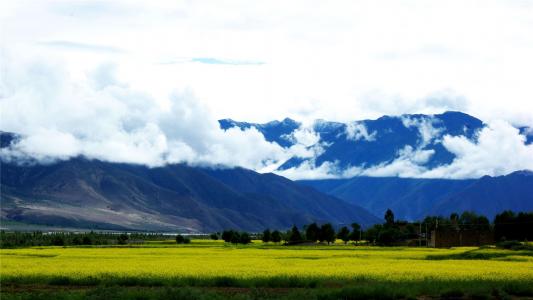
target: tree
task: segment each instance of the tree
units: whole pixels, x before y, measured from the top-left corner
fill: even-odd
[[[488,219],[484,216],[478,215],[474,212],[470,211],[464,211],[459,218],[459,222],[460,226],[463,229],[480,230],[489,230],[490,228],[490,223]]]
[[[240,234],[239,243],[243,244],[247,244],[251,243],[251,239],[250,235],[246,232],[243,232]]]
[[[65,244],[65,242],[63,234],[59,234],[57,233],[53,235],[52,240],[52,245],[57,246],[64,246]]]
[[[176,243],[179,244],[186,244],[190,243],[190,239],[179,234],[176,237]]]
[[[337,237],[344,241],[345,245],[350,239],[350,233],[349,229],[345,226],[343,226],[339,231],[337,235]]]
[[[76,234],[72,240],[72,244],[75,245],[81,245],[82,243],[82,242],[81,238],[77,235]]]
[[[214,240],[218,240],[219,238],[219,237],[218,233],[212,233],[210,236],[211,239]]]
[[[232,230],[225,230],[224,232],[223,230],[222,236],[221,236],[224,241],[229,243],[230,242],[232,241],[232,238],[234,234],[234,231]]]
[[[387,209],[386,213],[385,214],[384,218],[386,222],[386,225],[391,226],[393,225],[395,220],[394,218],[394,214],[391,209]]]
[[[449,230],[453,229],[457,227],[453,227],[451,221],[448,219],[444,217],[438,216],[426,216],[423,221],[423,225],[427,225],[428,231],[430,231],[437,228],[440,230]]]
[[[120,234],[117,239],[118,244],[124,245],[125,244],[126,244],[129,237],[128,236],[126,233],[122,233],[124,234]]]
[[[533,212],[521,212],[517,214],[516,220],[516,224],[517,228],[516,227],[517,239],[520,240],[526,240],[530,241],[533,240]]]
[[[289,235],[288,241],[291,242],[299,242],[303,240],[299,230],[298,230],[297,226],[293,225],[293,226]]]
[[[365,239],[371,243],[373,244],[377,241],[380,231],[383,230],[383,225],[381,224],[376,224],[365,231]]]
[[[265,229],[267,230],[264,230],[262,237],[262,241],[266,243],[270,242],[271,240],[271,231],[269,229]]]
[[[240,233],[236,231],[232,231],[232,233],[231,240],[230,240],[232,244],[237,244],[241,242],[241,235]]]
[[[321,226],[320,231],[319,238],[320,242],[326,241],[328,244],[329,245],[330,243],[335,241],[335,232],[332,225],[330,223],[326,223]]]
[[[361,237],[361,226],[357,223],[351,223],[352,231],[349,236],[349,239],[353,241],[359,241]]]
[[[281,242],[281,234],[278,230],[274,230],[271,235],[271,238],[272,242],[278,243]]]
[[[251,237],[249,233],[245,232],[240,232],[232,230],[227,230],[223,231],[221,236],[222,238],[225,242],[229,242],[233,244],[247,244],[251,242]]]
[[[319,238],[320,229],[316,223],[311,223],[313,224],[308,225],[306,229],[306,239],[311,241],[315,242],[320,239]]]
[[[82,244],[85,245],[92,245],[92,243],[93,243],[90,235],[85,234],[82,239]]]
[[[456,213],[452,213],[450,216],[451,229],[454,228],[452,229],[458,230],[459,228],[459,215]]]
[[[517,214],[511,211],[505,211],[495,216],[494,222],[494,226],[495,236],[496,240],[518,240],[520,241],[525,240],[529,240],[529,241],[533,239],[533,212],[525,213],[521,212]]]
[[[458,214],[454,212],[455,213],[451,213],[450,216],[450,221],[455,222],[457,222],[459,218],[459,215]]]
[[[400,240],[401,240],[401,232],[399,229],[392,227],[384,227],[383,229],[379,231],[376,241],[379,245],[387,246],[391,246],[396,242]]]

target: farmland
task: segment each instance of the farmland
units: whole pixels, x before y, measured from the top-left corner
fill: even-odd
[[[392,247],[368,247],[348,245],[285,246],[255,242],[250,245],[234,246],[219,241],[193,240],[191,244],[177,245],[169,241],[151,242],[141,245],[89,247],[38,247],[1,250],[2,299],[19,299],[50,296],[71,298],[100,297],[104,298],[114,295],[124,298],[131,297],[166,297],[173,295],[178,298],[259,298],[271,296],[293,298],[337,298],[361,296],[399,298],[451,295],[461,296],[476,295],[486,296],[511,295],[533,296],[533,252],[529,250],[507,250],[491,248],[466,248],[444,249]]]

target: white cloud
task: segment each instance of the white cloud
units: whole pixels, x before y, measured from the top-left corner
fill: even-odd
[[[420,138],[421,138],[419,147],[422,148],[429,144],[443,132],[443,128],[433,126],[438,124],[438,120],[432,117],[411,118],[402,116],[402,121],[403,125],[407,128],[414,127],[418,130]]]
[[[118,53],[125,52],[122,49],[114,47],[97,45],[80,43],[69,41],[48,41],[44,42],[38,42],[37,44],[42,46],[51,47],[56,47],[68,49],[68,50],[87,51]]]
[[[205,106],[187,91],[175,92],[165,99],[154,99],[149,92],[141,92],[118,80],[116,76],[116,65],[104,65],[89,73],[84,80],[74,80],[58,65],[38,63],[29,65],[25,68],[8,68],[5,93],[0,102],[2,115],[2,130],[21,134],[23,138],[9,149],[2,149],[2,159],[20,159],[31,158],[46,162],[56,159],[66,159],[80,155],[105,161],[137,163],[155,166],[170,163],[186,162],[192,164],[219,164],[260,169],[287,159],[287,150],[274,143],[267,142],[261,133],[254,128],[243,130],[236,128],[223,131]]]
[[[318,166],[315,166],[315,161],[311,160],[305,161],[298,166],[285,170],[275,172],[278,174],[295,180],[308,179],[321,179],[344,178],[350,178],[356,176],[391,177],[417,177],[427,169],[422,166],[434,154],[434,150],[415,150],[410,146],[406,146],[398,152],[398,156],[393,162],[380,164],[375,166],[366,167],[362,166],[352,166],[345,168],[341,168],[338,162],[331,162],[327,161]]]
[[[318,143],[320,141],[320,137],[319,133],[315,132],[313,128],[309,126],[306,126],[302,125],[302,126],[288,135],[284,136],[287,140],[292,142],[296,144],[299,144],[305,147],[309,147],[314,145]]]
[[[293,167],[288,169],[275,171],[276,174],[295,180],[327,179],[338,178],[342,178],[342,171],[338,167],[336,162],[329,162],[329,161],[322,163],[319,167],[315,166],[314,160],[306,160],[296,167]]]
[[[375,141],[377,132],[375,131],[369,134],[366,127],[363,123],[359,122],[351,122],[346,125],[346,139],[349,140],[357,141],[362,139],[368,141]]]
[[[479,132],[476,141],[471,141],[463,136],[445,136],[443,142],[444,147],[456,156],[454,160],[451,164],[435,168],[421,174],[422,177],[439,178],[477,178],[486,175],[494,176],[507,174],[513,171],[525,169],[533,170],[533,145],[525,145],[525,136],[519,134],[519,130],[504,121],[495,121],[490,124]]]
[[[3,1],[0,16],[2,25],[2,47],[20,57],[35,57],[37,51],[45,61],[62,56],[68,63],[68,72],[79,75],[108,60],[116,62],[122,71],[121,78],[141,90],[167,90],[177,84],[189,87],[208,105],[216,118],[229,118],[261,122],[287,117],[347,121],[378,117],[384,114],[435,113],[450,109],[464,111],[488,121],[502,117],[513,123],[533,126],[533,93],[527,71],[533,69],[532,5],[523,1],[484,1],[482,6],[475,0],[434,1],[430,5],[422,1],[374,0],[322,2],[290,1],[269,1],[257,3],[241,0],[228,2],[212,1],[151,1],[75,2],[62,0],[33,2],[19,1]],[[171,61],[187,58],[184,63],[163,65],[158,62]],[[191,58],[201,58],[204,63],[191,62]],[[246,64],[259,61],[264,64]]]
[[[170,163],[185,162],[191,164],[218,164],[230,166],[241,166],[261,171],[272,171],[292,156],[308,159],[300,166],[275,172],[293,179],[343,178],[361,175],[436,178],[474,178],[486,175],[502,175],[520,169],[533,169],[533,145],[525,145],[525,136],[519,134],[518,129],[503,121],[493,122],[479,132],[473,141],[463,136],[441,136],[442,130],[433,118],[402,118],[405,127],[416,127],[420,135],[420,143],[414,147],[406,145],[392,162],[371,166],[354,166],[342,169],[337,162],[327,162],[315,167],[316,158],[329,146],[320,141],[320,135],[310,126],[302,126],[291,134],[290,138],[295,144],[289,148],[282,148],[278,144],[267,142],[261,133],[254,128],[243,130],[234,128],[222,131],[207,107],[187,90],[171,92],[169,97],[162,99],[156,98],[148,91],[139,91],[118,78],[119,68],[112,64],[105,64],[86,74],[84,80],[73,80],[69,73],[58,64],[35,63],[20,69],[21,64],[8,64],[6,70],[9,75],[3,83],[0,105],[2,116],[1,124],[2,130],[20,133],[24,137],[8,150],[2,149],[2,159],[34,159],[44,162],[69,158],[81,155],[106,161],[136,163],[154,166]],[[457,157],[452,163],[429,170],[423,165],[434,155],[434,150],[424,150],[425,146],[433,142],[439,142]],[[374,139],[376,132],[369,134],[361,124],[351,122],[352,126],[347,133],[355,138]]]
[[[519,130],[508,123],[503,121],[494,121],[480,131],[473,141],[463,136],[455,136],[445,135],[442,142],[443,146],[457,157],[449,164],[440,166],[430,169],[424,165],[436,153],[432,149],[424,150],[420,147],[414,148],[408,145],[399,151],[397,157],[391,162],[386,162],[372,166],[358,166],[341,169],[336,162],[325,162],[316,168],[314,161],[307,161],[296,167],[278,173],[293,179],[309,179],[346,178],[357,176],[390,177],[431,178],[445,178],[454,179],[477,178],[487,175],[494,176],[506,175],[514,171],[526,169],[533,170],[533,144],[525,145],[525,135],[519,134]],[[427,134],[428,138],[435,135]]]

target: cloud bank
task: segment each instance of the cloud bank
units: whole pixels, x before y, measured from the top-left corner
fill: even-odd
[[[390,176],[432,178],[476,178],[486,175],[503,175],[519,169],[533,169],[533,144],[526,144],[526,135],[505,121],[492,121],[473,137],[442,135],[443,130],[434,118],[402,118],[403,127],[416,129],[420,138],[416,145],[406,145],[398,151],[394,160],[374,165],[340,167],[339,161],[326,161],[317,166],[316,161],[330,145],[323,141],[314,128],[322,122],[302,126],[284,138],[292,142],[292,146],[284,148],[276,143],[266,141],[262,133],[254,128],[221,130],[217,120],[208,108],[187,89],[169,91],[166,97],[158,97],[153,91],[136,89],[119,77],[119,67],[114,64],[103,64],[75,79],[60,63],[31,62],[6,64],[4,79],[1,83],[0,111],[2,115],[0,130],[21,134],[22,138],[9,148],[2,149],[0,153],[2,160],[7,161],[48,163],[80,156],[105,161],[141,164],[156,166],[175,163],[186,163],[191,165],[238,166],[262,172],[272,172],[293,179],[343,178],[357,176]],[[375,142],[379,137],[376,131],[369,132],[362,122],[349,122],[341,135],[354,142]],[[425,165],[436,152],[426,146],[438,143],[456,157],[451,163],[429,169]],[[279,166],[292,157],[303,159],[303,163],[293,168],[277,170]]]
[[[1,153],[3,160],[52,162],[58,159],[67,159],[79,156],[106,161],[132,163],[158,166],[170,163],[179,163],[239,166],[259,170],[287,159],[292,154],[275,143],[267,142],[261,133],[254,128],[243,130],[234,128],[224,131],[220,129],[217,121],[206,107],[187,90],[172,91],[166,99],[157,99],[148,92],[136,90],[116,77],[117,68],[114,64],[101,65],[82,80],[72,78],[59,64],[32,63],[23,68],[19,68],[20,64],[8,66],[6,79],[2,88],[1,110],[2,114],[1,130],[21,134],[23,139]]]

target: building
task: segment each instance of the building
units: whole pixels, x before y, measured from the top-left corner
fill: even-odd
[[[430,239],[429,243],[429,247],[444,248],[466,246],[479,246],[483,245],[494,244],[494,234],[492,230],[467,230],[463,229],[457,230],[432,230]]]

